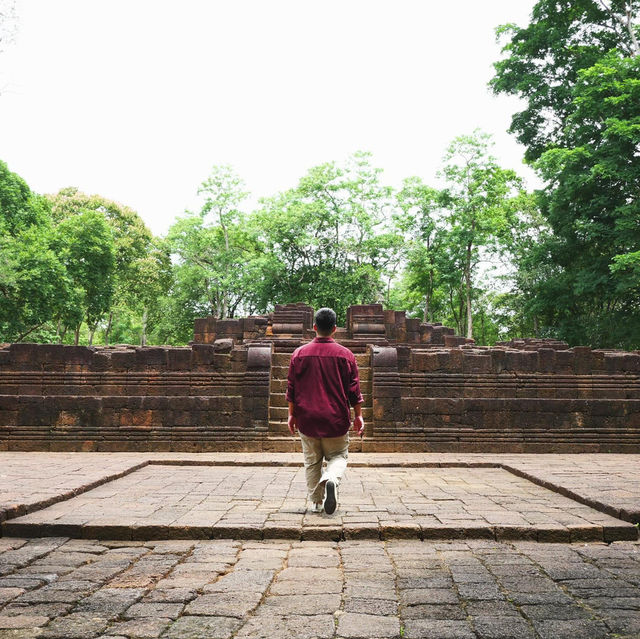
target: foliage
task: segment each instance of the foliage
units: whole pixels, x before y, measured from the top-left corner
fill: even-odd
[[[495,64],[496,74],[490,84],[495,92],[515,95],[524,99],[527,108],[513,116],[510,130],[526,148],[526,158],[530,161],[538,159],[544,151],[554,146],[563,144],[567,119],[575,109],[573,90],[579,80],[580,71],[591,68],[612,49],[629,58],[640,54],[637,40],[640,32],[636,19],[640,5],[639,0],[539,0],[534,7],[530,24],[522,29],[512,24],[500,26],[496,31],[500,39],[509,38],[502,51],[506,56]]]
[[[262,207],[252,220],[269,258],[264,261],[266,267],[262,303],[305,301],[316,307],[329,305],[335,309],[343,322],[346,309],[351,304],[383,301],[388,297],[390,281],[400,263],[402,240],[390,224],[391,189],[380,184],[380,170],[371,165],[369,153],[355,153],[343,166],[333,162],[311,168],[296,187],[262,201]]]
[[[489,153],[490,137],[477,131],[472,136],[460,136],[453,141],[447,150],[441,174],[445,181],[444,189],[438,190],[428,187],[418,178],[411,178],[405,181],[397,196],[398,205],[403,214],[395,216],[398,228],[407,235],[408,256],[405,286],[407,290],[421,291],[423,298],[423,319],[434,321],[445,316],[451,319],[458,331],[472,338],[474,317],[477,310],[483,319],[485,315],[483,307],[475,308],[474,299],[483,293],[477,288],[480,261],[504,249],[511,239],[513,226],[519,221],[517,215],[524,203],[520,181],[513,171],[502,169]]]
[[[5,163],[0,161],[0,340],[20,341],[43,325],[63,304],[69,285],[65,267],[52,247],[54,235],[48,205],[45,199],[33,194],[25,182],[16,174],[10,171]]]
[[[525,29],[510,27],[504,31],[512,37],[504,49],[508,57],[497,63],[494,90],[526,97],[527,109],[514,116],[512,126],[546,184],[538,198],[549,231],[521,262],[529,308],[541,319],[540,334],[556,335],[574,343],[630,348],[640,344],[640,287],[636,263],[640,245],[640,206],[637,196],[640,184],[640,49],[638,45],[638,2],[610,2],[583,0],[564,4],[542,0],[535,5],[531,24]]]
[[[59,317],[64,326],[72,328],[77,333],[82,322],[86,321],[91,329],[95,326],[110,306],[113,294],[115,262],[113,240],[110,229],[102,216],[93,211],[87,211],[65,219],[55,228],[55,236],[53,247],[66,269],[67,275],[70,280],[70,294]]]
[[[47,196],[54,219],[61,228],[72,219],[82,220],[83,216],[91,214],[93,219],[101,218],[107,225],[112,239],[114,264],[112,269],[99,271],[93,274],[93,278],[103,278],[100,285],[104,293],[110,288],[109,303],[104,306],[100,315],[90,320],[92,332],[89,337],[89,343],[93,342],[93,333],[99,325],[105,327],[103,332],[105,343],[109,342],[109,334],[115,313],[127,308],[140,314],[140,322],[149,306],[148,290],[157,295],[166,291],[166,285],[160,292],[157,286],[149,282],[151,264],[160,259],[160,255],[155,251],[152,235],[138,214],[128,207],[98,195],[86,195],[74,187],[68,187],[60,190],[57,194]],[[157,282],[166,282],[167,276],[161,269],[157,274]],[[139,341],[145,341],[144,326],[147,322],[142,322]],[[167,270],[168,255],[166,249],[163,258],[165,265],[162,269]],[[148,289],[142,285],[145,281],[152,287]],[[131,336],[129,341],[138,341]],[[73,307],[78,308],[75,301]]]
[[[232,317],[239,312],[250,312],[255,309],[255,260],[260,256],[260,247],[252,229],[246,224],[246,215],[238,208],[248,194],[243,191],[242,182],[228,166],[213,167],[211,174],[201,185],[199,193],[205,196],[201,210],[197,212],[188,212],[171,227],[168,236],[169,247],[177,259],[174,274],[176,287],[180,289],[179,296],[186,296],[186,306],[196,312],[213,315],[220,318]]]

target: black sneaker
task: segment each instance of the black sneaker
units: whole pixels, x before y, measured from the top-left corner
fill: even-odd
[[[326,483],[326,495],[324,503],[324,509],[325,513],[329,514],[333,514],[335,512],[337,504],[336,491],[336,487],[334,482],[329,479]]]

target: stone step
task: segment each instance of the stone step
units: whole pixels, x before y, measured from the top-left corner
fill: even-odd
[[[282,421],[288,419],[288,407],[283,407],[269,406],[269,421],[278,420]]]
[[[288,416],[288,406],[269,406],[269,423],[273,422],[282,421],[286,423]],[[362,416],[366,423],[371,421],[373,418],[373,408],[364,406],[362,409]]]
[[[288,366],[276,366],[272,365],[271,370],[271,379],[286,379],[288,374]]]
[[[53,536],[81,539],[100,539],[133,541],[154,541],[160,539],[180,540],[223,539],[244,540],[281,539],[287,542],[294,540],[332,541],[349,540],[456,540],[474,539],[489,540],[493,545],[496,541],[557,542],[589,542],[636,541],[638,532],[632,524],[613,521],[604,525],[592,524],[573,530],[560,525],[551,526],[491,525],[480,526],[463,520],[452,524],[425,523],[411,520],[394,520],[391,512],[385,521],[373,520],[359,523],[343,522],[340,515],[348,513],[348,505],[340,504],[336,516],[328,521],[333,525],[326,525],[326,515],[307,516],[299,522],[288,524],[268,520],[260,524],[238,520],[232,525],[207,523],[205,515],[193,524],[168,524],[153,520],[140,526],[134,521],[111,523],[60,522],[46,515],[46,510],[41,512],[43,516],[29,515],[2,522],[3,536],[30,538]],[[272,452],[301,452],[300,438],[273,438],[265,442],[265,448]],[[350,452],[358,452],[360,442],[351,441]]]
[[[288,367],[291,359],[291,353],[286,353],[276,352],[272,354],[272,367]],[[370,355],[366,353],[364,354],[356,354],[355,356],[358,367],[370,367]]]
[[[287,387],[287,383],[288,383],[286,379],[271,379],[270,386],[270,394],[277,393],[286,393]]]
[[[269,420],[269,435],[276,434],[276,433],[281,434],[289,434],[288,423],[287,421],[279,420]]]
[[[357,364],[359,369],[363,367],[367,367],[367,369],[370,365],[370,360],[371,360],[370,356],[367,352],[366,354],[357,354],[355,355],[356,361]]]
[[[283,390],[278,392],[272,389],[269,394],[269,406],[281,406],[286,405],[286,384],[283,385]],[[371,405],[371,395],[366,388],[361,388],[361,392],[365,401],[365,405]]]
[[[272,353],[272,368],[277,366],[278,367],[286,367],[288,368],[291,357],[291,354],[287,353]]]

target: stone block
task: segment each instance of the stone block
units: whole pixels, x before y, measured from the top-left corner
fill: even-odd
[[[466,338],[461,336],[450,335],[444,334],[444,343],[446,347],[451,348],[457,347],[462,345],[466,343]]]
[[[465,373],[484,374],[491,372],[492,364],[491,357],[488,355],[483,355],[464,352],[463,355],[463,370]]]
[[[187,371],[191,369],[191,357],[192,351],[188,348],[172,348],[167,350],[167,368],[171,371]]]
[[[398,358],[397,349],[393,347],[380,347],[376,346],[372,348],[372,365],[374,369],[397,370],[398,362]]]
[[[10,429],[16,427],[18,424],[18,410],[7,410],[0,408],[0,429]]]
[[[438,370],[440,363],[437,352],[427,352],[411,351],[410,370],[415,371],[434,371]]]
[[[458,348],[452,348],[449,352],[449,358],[447,370],[454,372],[463,372],[464,362],[464,352]]]
[[[25,370],[25,365],[27,370],[30,368],[36,370],[40,367],[37,364],[37,351],[39,345],[30,343],[14,343],[9,346],[10,357],[13,363],[17,365],[23,365],[18,367],[19,370]]]
[[[538,350],[538,363],[537,370],[541,372],[548,373],[553,373],[555,369],[555,363],[556,353],[555,349],[549,348],[542,348]]]
[[[122,351],[114,351],[111,356],[111,368],[114,370],[128,370],[135,369],[137,360],[136,357],[136,352],[132,350],[124,350]]]
[[[271,345],[256,345],[254,346],[250,345],[247,352],[247,370],[269,370],[271,366],[271,357],[272,349]]]
[[[574,370],[576,374],[581,375],[589,374],[591,371],[591,354],[592,352],[590,347],[582,346],[576,346],[571,349],[574,354]]]
[[[218,338],[213,342],[215,352],[218,354],[227,354],[231,353],[234,347],[235,342],[233,338]]]
[[[52,424],[54,417],[50,408],[46,406],[40,401],[19,405],[17,421],[17,426],[50,427]]]
[[[192,356],[192,367],[197,370],[200,369],[208,369],[212,367],[215,350],[213,344],[192,344],[191,348]]]
[[[136,368],[143,369],[147,369],[162,370],[166,368],[167,362],[167,349],[156,347],[140,347],[135,349],[136,357]]]

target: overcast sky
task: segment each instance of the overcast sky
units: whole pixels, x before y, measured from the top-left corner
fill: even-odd
[[[385,0],[181,0],[18,0],[19,30],[15,42],[0,58],[0,157],[37,192],[48,193],[70,185],[117,200],[136,209],[154,233],[164,233],[178,214],[197,206],[196,189],[214,164],[231,164],[246,182],[255,199],[294,186],[310,166],[331,160],[343,160],[355,150],[371,150],[387,184],[398,185],[405,176],[418,175],[432,184],[446,146],[456,136],[480,128],[496,136],[494,152],[503,166],[514,168],[533,186],[532,172],[522,165],[523,150],[506,131],[518,103],[512,99],[492,96],[486,87],[499,52],[492,30],[506,21],[526,24],[535,0]]]

